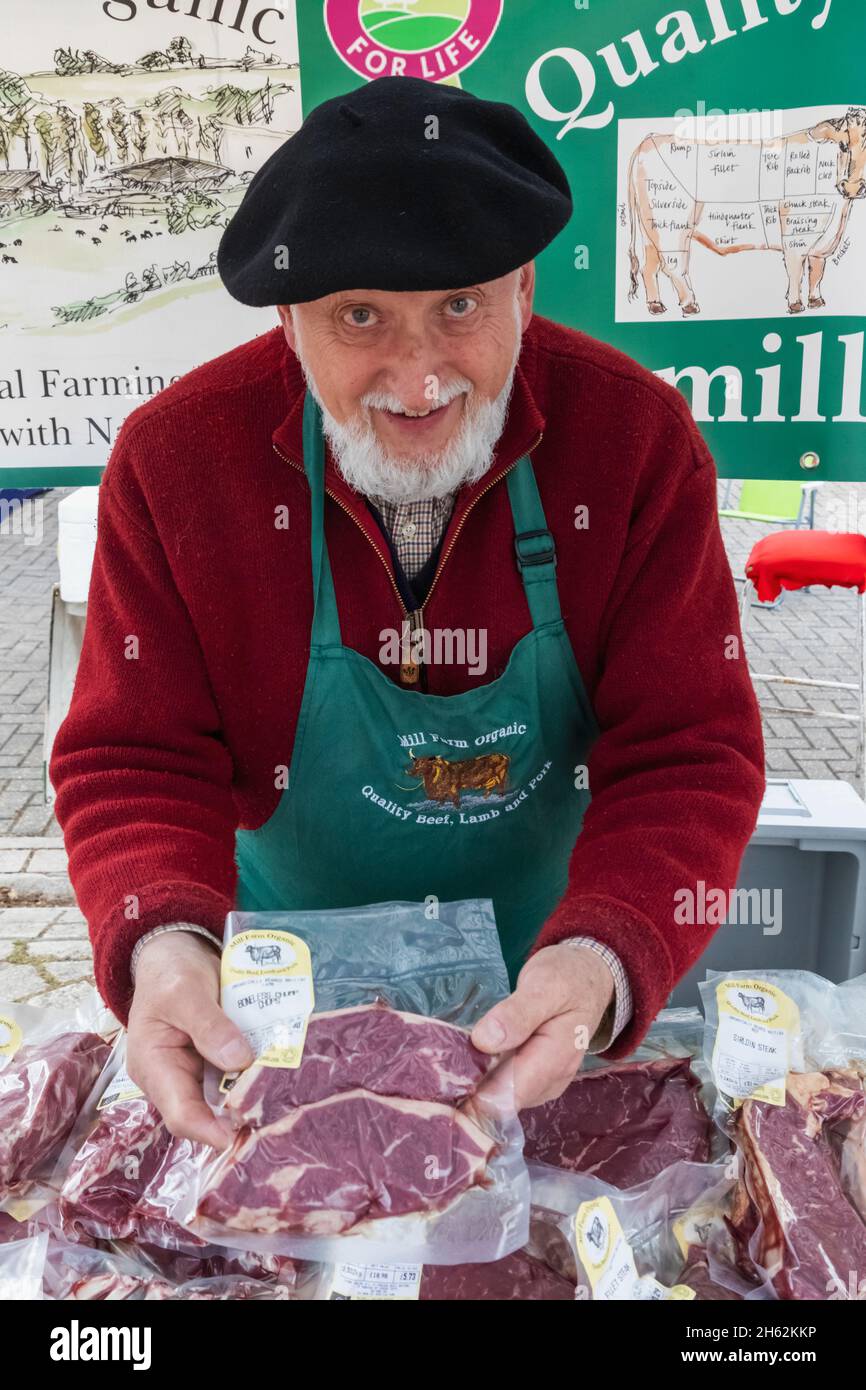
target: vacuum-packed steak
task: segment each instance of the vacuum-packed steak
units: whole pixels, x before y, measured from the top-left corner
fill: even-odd
[[[553,1270],[523,1249],[500,1260],[488,1263],[447,1266],[428,1265],[423,1268],[419,1297],[423,1301],[575,1301],[575,1284]]]
[[[107,1059],[111,1048],[97,1034],[82,1032],[71,1032],[56,1036],[47,1041],[20,1048],[0,1075],[0,1192],[35,1175],[40,1166],[69,1135],[83,1103]]]
[[[58,1204],[62,1227],[70,1236],[83,1231],[102,1239],[123,1239],[133,1236],[137,1230],[135,1205],[158,1168],[171,1142],[171,1136],[155,1107],[142,1096],[123,1101],[118,1101],[102,1111],[93,1129],[74,1156],[63,1185]]]
[[[228,1107],[237,1125],[266,1126],[283,1117],[289,1109],[359,1088],[381,1096],[456,1103],[474,1092],[495,1059],[473,1047],[465,1030],[448,1023],[412,1014],[402,1013],[379,1004],[317,1014],[310,1018],[300,1067],[293,1069],[252,1066],[238,1078],[228,1095]]]
[[[831,1139],[833,1129],[862,1119],[866,1100],[863,1090],[817,1072],[788,1075],[785,1106],[775,1106],[752,1100],[744,1101],[737,1120],[737,1133],[746,1164],[748,1188],[761,1225],[752,1234],[748,1250],[759,1266],[766,1270],[780,1298],[819,1300],[852,1296],[866,1278],[866,1224],[846,1198],[839,1176],[838,1158]]]
[[[649,1180],[678,1160],[708,1162],[713,1125],[699,1096],[699,1081],[691,1070],[689,1058],[663,1058],[658,1060],[620,1064],[581,1073],[559,1098],[520,1113],[526,1138],[525,1157],[572,1171],[591,1174],[615,1186],[627,1189]]]
[[[338,1234],[373,1219],[440,1210],[469,1188],[483,1183],[495,1141],[464,1113],[448,1104],[379,1096],[358,1088],[290,1111],[280,1119],[262,1128],[241,1131],[233,1148],[214,1165],[200,1192],[194,1227],[206,1232],[200,1221],[213,1221],[226,1230]]]

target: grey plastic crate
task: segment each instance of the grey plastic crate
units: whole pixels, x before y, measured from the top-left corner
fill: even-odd
[[[745,911],[746,901],[740,897],[733,915],[738,918],[721,926],[695,967],[682,979],[670,998],[673,1005],[699,1004],[697,984],[708,970],[808,969],[837,983],[866,971],[866,805],[847,782],[828,780],[776,780],[768,782],[756,830],[745,853],[737,889],[781,893],[781,930],[776,931],[767,918],[756,921],[758,913]],[[754,908],[758,903],[753,894],[748,906]]]

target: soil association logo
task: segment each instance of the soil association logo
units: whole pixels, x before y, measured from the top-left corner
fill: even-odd
[[[407,76],[436,81],[457,75],[477,59],[491,41],[502,16],[504,0],[359,0],[324,0],[324,19],[329,38],[340,57],[357,73],[368,80],[381,76]]]

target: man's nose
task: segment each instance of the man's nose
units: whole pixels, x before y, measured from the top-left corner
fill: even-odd
[[[427,351],[413,356],[403,356],[391,364],[387,377],[388,388],[399,398],[406,409],[426,411],[439,393],[441,365],[437,357]]]

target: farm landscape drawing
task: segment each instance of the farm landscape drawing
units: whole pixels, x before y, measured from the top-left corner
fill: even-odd
[[[175,35],[158,48],[144,48],[134,60],[118,60],[109,52],[59,43],[42,70],[22,71],[0,66],[0,331],[75,333],[92,332],[216,285],[216,241],[255,171],[300,123],[298,63],[248,44],[234,56],[203,53],[187,36]]]

